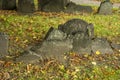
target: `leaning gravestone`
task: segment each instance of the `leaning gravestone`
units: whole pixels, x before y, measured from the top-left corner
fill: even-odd
[[[75,52],[77,54],[89,54],[96,53],[97,51],[101,52],[101,54],[109,53],[113,53],[113,51],[109,43],[106,39],[99,38],[95,38],[94,35],[94,27],[90,22],[90,24],[85,21],[81,19],[73,19],[68,21],[64,24],[62,24],[58,26],[58,29],[50,28],[47,34],[42,43],[39,43],[24,52],[23,55],[17,58],[16,59],[17,62],[21,61],[25,63],[38,63],[39,61],[43,61],[47,59],[55,58],[56,59],[60,62],[67,66],[68,64],[68,58],[64,59],[64,57],[68,56],[64,53],[71,52]]]
[[[33,13],[35,10],[34,0],[18,0],[18,4],[17,11],[21,13]]]
[[[0,58],[4,57],[8,55],[8,41],[9,43],[8,35],[7,35],[4,33],[0,32]]]
[[[101,2],[100,7],[98,9],[98,14],[108,15],[112,14],[112,8],[113,8],[112,4],[109,0],[107,1]]]
[[[15,10],[16,8],[16,0],[1,0],[2,3],[0,3],[2,5],[2,9],[5,10]]]

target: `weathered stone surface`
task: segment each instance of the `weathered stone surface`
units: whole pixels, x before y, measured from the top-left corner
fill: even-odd
[[[65,12],[72,13],[84,12],[91,13],[93,11],[91,6],[84,6],[78,5],[72,2],[70,2],[66,7]]]
[[[100,7],[98,9],[98,14],[108,15],[112,14],[112,7],[113,9],[112,3],[108,1],[103,1],[105,2],[101,2]]]
[[[41,62],[39,62],[40,58],[40,57],[35,54],[33,53],[35,52],[33,52],[29,50],[30,51],[25,51],[22,55],[17,58],[16,57],[16,62],[22,62],[28,64],[37,64]]]
[[[111,42],[111,47],[118,52],[120,52],[120,44],[112,43]]]
[[[79,54],[83,54],[88,53],[86,54],[91,54],[91,41],[88,36],[87,38],[84,33],[78,33],[74,35],[73,40],[73,47],[72,51]]]
[[[120,47],[112,44],[112,48],[111,47],[109,42],[105,39],[101,38],[94,38],[94,28],[92,24],[90,24],[83,20],[79,19],[73,19],[68,21],[65,24],[59,25],[58,29],[50,28],[50,29],[47,34],[43,42],[40,44],[34,46],[28,50],[26,51],[24,55],[16,59],[16,61],[22,61],[26,63],[36,63],[40,61],[44,61],[44,60],[53,58],[59,61],[65,65],[65,66],[68,65],[67,59],[64,59],[64,57],[67,56],[63,53],[72,52],[70,51],[80,54],[89,54],[96,53],[96,51],[98,51],[102,54],[109,53],[107,54],[113,53],[113,51],[112,49],[113,48],[117,49]]]
[[[67,65],[67,60],[63,58],[66,56],[65,53],[70,51],[72,48],[72,44],[71,40],[56,41],[52,40],[54,41],[44,41],[41,46],[40,46],[36,48],[36,46],[35,46],[29,50],[24,53],[25,54],[17,58],[16,59],[17,63],[19,61],[21,61],[28,64],[29,63],[39,63],[37,62],[41,60],[42,61],[48,59],[54,58],[59,61],[65,65]]]
[[[5,10],[15,10],[16,8],[16,0],[0,0],[0,9]]]
[[[51,28],[50,28],[45,38],[45,40],[65,40],[67,36],[66,33],[63,32],[57,29]]]
[[[18,4],[17,11],[21,13],[33,13],[35,10],[34,0],[18,0]]]
[[[4,0],[0,0],[0,11],[2,8],[2,1]]]
[[[8,55],[8,41],[9,43],[8,35],[7,35],[4,33],[0,32],[0,58],[4,57]]]
[[[92,24],[88,24],[86,21],[79,19],[73,19],[68,21],[64,24],[63,25],[59,25],[58,29],[62,31],[68,35],[75,35],[76,33],[80,33],[80,32],[84,34],[84,36],[85,36],[89,37],[87,36],[92,37],[94,36],[94,29]]]
[[[15,10],[16,8],[16,0],[2,0],[2,9],[5,10]]]
[[[98,51],[102,54],[109,53],[109,54],[114,53],[109,43],[106,39],[102,38],[97,38],[93,40],[92,43],[92,49],[93,53],[97,53],[95,52]]]
[[[49,0],[38,0],[38,10],[42,11],[45,5],[46,5],[51,1]]]
[[[67,6],[68,0],[52,0],[50,1],[49,2],[49,3],[45,5],[43,9],[42,8],[43,11],[56,12],[64,11],[66,4]]]

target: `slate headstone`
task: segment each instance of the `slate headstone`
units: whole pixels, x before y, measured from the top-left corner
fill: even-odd
[[[16,0],[2,0],[2,9],[5,10],[15,10],[16,8]]]
[[[50,12],[57,12],[64,11],[64,10],[66,6],[69,2],[71,0],[48,0],[42,1],[44,2],[42,3],[43,2],[40,0],[38,1],[41,1],[41,2],[38,2],[42,4],[39,4],[39,8],[41,9],[38,9],[43,11]]]
[[[98,14],[108,15],[112,14],[112,10],[113,6],[111,2],[107,1],[103,1],[105,2],[101,2],[100,7],[98,9]]]
[[[0,0],[0,11],[2,8],[2,1],[4,0]]]
[[[34,0],[18,0],[18,4],[17,11],[20,13],[33,13],[35,10]]]
[[[0,32],[0,58],[4,57],[8,55],[8,41],[9,43],[8,35],[4,34],[6,33]]]

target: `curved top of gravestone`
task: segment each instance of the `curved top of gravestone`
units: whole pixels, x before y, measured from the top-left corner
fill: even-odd
[[[72,34],[73,35],[79,32],[86,32],[87,31],[87,27],[89,24],[85,21],[81,19],[73,19],[68,21],[64,24],[63,25],[59,25],[58,29],[68,34]]]

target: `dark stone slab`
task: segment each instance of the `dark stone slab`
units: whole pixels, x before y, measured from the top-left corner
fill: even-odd
[[[0,11],[2,8],[2,1],[4,0],[0,0]]]
[[[15,10],[16,8],[16,0],[1,0],[0,2],[2,2],[2,3],[1,6],[2,4],[2,9],[5,10]]]
[[[69,4],[69,0],[51,0],[43,6],[42,10],[48,12],[57,12],[64,11],[64,10],[66,6],[68,2]]]
[[[84,35],[85,36],[90,38],[91,36],[91,38],[94,37],[94,28],[92,24],[89,24],[85,21],[81,19],[73,19],[68,21],[64,24],[63,25],[59,25],[58,29],[62,31],[68,35],[75,35],[77,33],[83,33]]]
[[[7,35],[4,33],[0,32],[0,58],[4,57],[8,55],[8,41],[9,43],[8,35]]]
[[[17,11],[20,13],[24,13],[28,14],[29,13],[33,13],[35,10],[34,0],[18,0],[18,4]]]

